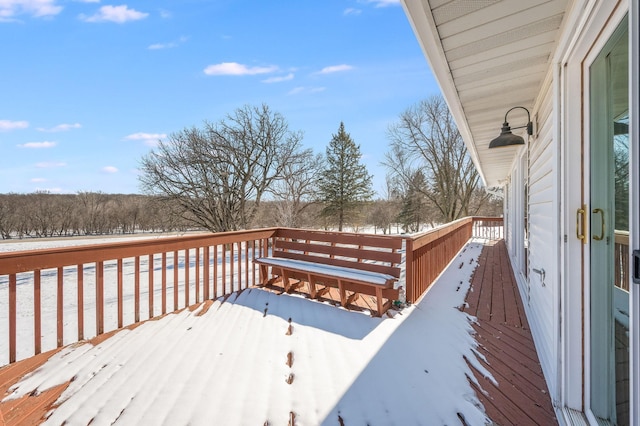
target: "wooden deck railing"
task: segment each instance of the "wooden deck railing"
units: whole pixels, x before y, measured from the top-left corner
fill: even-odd
[[[0,299],[8,309],[0,314],[0,341],[0,365],[5,364],[7,350],[9,363],[16,362],[18,353],[18,332],[32,334],[33,348],[21,348],[21,359],[37,354],[43,350],[42,336],[55,336],[55,341],[44,345],[44,351],[55,348],[183,308],[210,298],[216,298],[256,284],[258,280],[258,267],[253,265],[252,259],[267,253],[268,239],[275,234],[276,228],[257,230],[175,237],[50,249],[0,253]],[[43,312],[51,312],[51,316],[43,317]],[[105,328],[105,319],[110,323]]]
[[[259,268],[252,259],[268,254],[272,240],[282,227],[256,230],[153,239],[62,248],[0,253],[0,306],[7,306],[0,310],[0,366],[52,349],[190,306],[208,299],[214,299],[260,283]],[[399,284],[405,286],[407,301],[413,303],[419,298],[470,237],[502,238],[502,218],[464,218],[415,237],[396,237],[405,239],[405,280]],[[340,248],[336,246],[336,257],[340,256]]]
[[[444,225],[408,239],[406,243],[406,263],[405,267],[406,285],[406,297],[408,302],[414,303],[422,296],[437,277],[444,269],[458,252],[471,237],[498,239],[503,238],[503,218],[467,217]]]

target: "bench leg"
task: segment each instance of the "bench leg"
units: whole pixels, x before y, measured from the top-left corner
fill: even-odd
[[[378,312],[378,316],[382,316],[384,312],[383,311],[383,307],[382,288],[378,286],[376,288],[376,295]]]
[[[286,270],[283,269],[282,273],[282,277],[284,289],[284,292],[288,292],[290,287],[290,282],[289,277],[286,271]]]
[[[346,308],[347,304],[346,295],[346,291],[341,280],[338,280],[338,285],[340,296],[341,301],[341,305]]]
[[[315,277],[314,277],[310,274],[307,275],[310,297],[315,300],[317,294],[315,281]]]
[[[260,270],[260,277],[259,277],[261,285],[265,285],[267,281],[268,273],[268,267],[265,265],[261,264],[260,267],[259,272]]]

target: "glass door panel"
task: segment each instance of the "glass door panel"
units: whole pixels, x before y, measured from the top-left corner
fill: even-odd
[[[591,319],[591,408],[594,415],[600,419],[618,425],[629,425],[629,288],[628,265],[629,205],[629,139],[628,60],[628,24],[626,18],[620,25],[590,68],[590,159],[590,210],[591,214],[590,241],[591,272],[590,277]]]

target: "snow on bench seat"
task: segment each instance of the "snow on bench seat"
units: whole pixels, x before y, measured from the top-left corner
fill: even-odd
[[[313,262],[282,258],[266,257],[268,258],[260,258],[255,260],[256,262],[289,270],[293,270],[313,275],[329,277],[346,281],[364,282],[385,287],[392,285],[397,278],[391,275],[358,269],[317,263]]]

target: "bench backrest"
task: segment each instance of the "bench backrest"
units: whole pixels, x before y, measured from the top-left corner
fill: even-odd
[[[388,274],[400,278],[400,265],[402,256],[400,252],[403,242],[401,237],[362,234],[342,233],[280,228],[275,234],[272,255],[276,257],[300,260],[330,265],[347,267]]]

